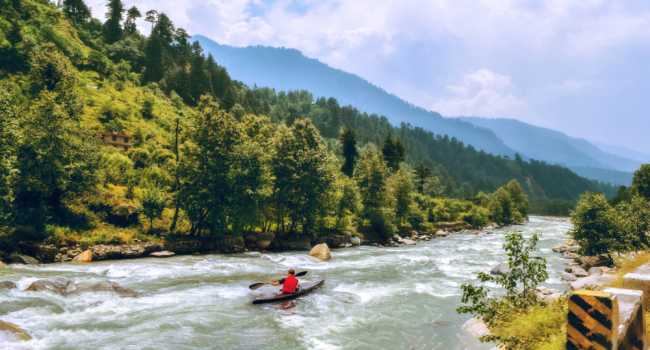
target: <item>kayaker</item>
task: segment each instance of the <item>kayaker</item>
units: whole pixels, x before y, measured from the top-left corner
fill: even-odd
[[[295,277],[295,270],[293,269],[289,269],[288,272],[287,276],[283,279],[281,291],[284,294],[292,294],[296,292],[298,288],[299,284],[299,280]]]

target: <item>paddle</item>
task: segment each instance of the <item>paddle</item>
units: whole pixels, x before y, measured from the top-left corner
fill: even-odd
[[[264,285],[268,284],[270,283],[264,282],[259,282],[250,285],[249,288],[250,289],[254,290],[259,288]],[[309,272],[307,271],[302,271],[295,274],[296,277],[300,277],[305,275]],[[284,282],[284,278],[278,281],[280,284]]]

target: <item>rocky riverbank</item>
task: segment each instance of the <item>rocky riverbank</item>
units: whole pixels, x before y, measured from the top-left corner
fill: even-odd
[[[129,259],[148,257],[167,257],[175,255],[218,253],[242,253],[248,251],[309,251],[315,246],[322,243],[333,249],[346,248],[362,245],[386,246],[393,247],[403,245],[415,245],[419,241],[428,241],[432,239],[446,237],[452,233],[486,234],[497,228],[497,225],[489,225],[480,230],[473,229],[464,222],[444,222],[438,224],[433,232],[419,232],[414,230],[400,235],[394,235],[389,241],[381,243],[363,240],[360,236],[349,232],[338,233],[323,237],[312,239],[299,235],[287,235],[279,237],[270,232],[260,233],[249,233],[239,236],[220,239],[194,239],[180,238],[162,239],[157,242],[145,242],[137,240],[130,244],[99,244],[84,248],[81,244],[64,244],[60,245],[49,243],[38,244],[30,243],[22,243],[18,245],[18,251],[10,254],[2,259],[10,263],[25,264],[32,264],[66,262],[72,261],[82,263],[95,261]]]

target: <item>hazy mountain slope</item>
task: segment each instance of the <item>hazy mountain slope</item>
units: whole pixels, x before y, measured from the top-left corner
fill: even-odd
[[[601,149],[611,154],[630,159],[643,163],[650,163],[650,153],[638,152],[640,151],[630,149],[626,147],[606,144],[604,143],[596,142],[595,144]]]
[[[334,97],[343,105],[352,105],[366,112],[384,115],[395,125],[405,122],[424,128],[438,134],[446,134],[457,138],[465,143],[493,154],[512,155],[516,153],[504,144],[492,131],[456,119],[444,118],[439,114],[414,106],[355,75],[331,67],[316,60],[305,57],[299,50],[258,46],[240,48],[219,44],[201,35],[196,35],[192,38],[200,42],[206,53],[211,53],[219,64],[225,67],[232,77],[247,84],[274,88],[278,90],[292,90],[303,89],[312,92],[315,96]]]
[[[496,119],[473,117],[462,117],[461,119],[482,127],[492,130],[505,144],[521,153],[527,157],[546,161],[552,163],[566,165],[581,175],[602,181],[618,184],[629,184],[631,177],[631,173],[639,167],[640,162],[606,152],[586,140],[569,136],[557,131],[528,124],[517,120],[501,118]]]

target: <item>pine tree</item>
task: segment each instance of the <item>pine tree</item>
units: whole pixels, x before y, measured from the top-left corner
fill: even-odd
[[[401,162],[404,161],[405,150],[399,139],[395,139],[390,135],[388,135],[385,141],[382,149],[383,157],[389,169],[394,172],[398,170]]]
[[[136,6],[132,6],[127,12],[127,17],[124,24],[124,32],[128,35],[134,34],[138,32],[137,31],[136,20],[142,16],[140,12]]]
[[[421,164],[417,166],[415,170],[416,174],[416,180],[417,188],[418,192],[424,194],[425,188],[425,186],[429,179],[432,175],[432,170],[427,167],[423,164]]]
[[[344,160],[341,170],[343,173],[349,177],[352,177],[357,158],[358,158],[358,151],[356,145],[356,137],[354,131],[346,127],[340,136],[340,141],[342,145],[342,149]]]
[[[143,81],[144,83],[160,81],[163,77],[164,73],[163,62],[163,46],[159,37],[155,32],[152,32],[146,43],[144,50],[145,57],[144,60],[144,66]]]
[[[106,42],[110,44],[115,42],[121,39],[123,34],[123,30],[121,26],[121,22],[123,18],[124,6],[121,0],[109,0],[108,6],[108,11],[106,15],[107,20],[104,24],[103,31]]]
[[[87,6],[83,0],[63,0],[63,11],[66,15],[75,25],[79,25],[87,22],[90,18],[91,14],[90,10]]]

